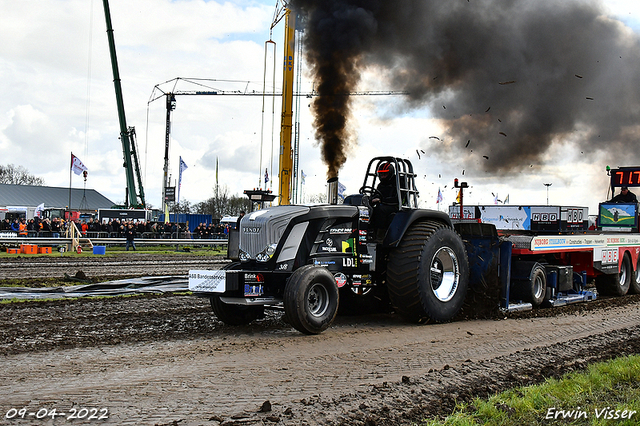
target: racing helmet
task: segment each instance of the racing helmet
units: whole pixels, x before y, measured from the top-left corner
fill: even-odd
[[[395,169],[393,165],[389,162],[384,162],[380,163],[377,169],[377,173],[378,177],[381,181],[385,181],[391,179],[395,174]]]

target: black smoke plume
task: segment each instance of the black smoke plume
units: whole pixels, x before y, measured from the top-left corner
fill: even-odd
[[[292,0],[291,7],[306,14],[305,51],[320,96],[314,100],[316,138],[321,142],[324,159],[329,167],[329,177],[335,176],[346,158],[352,138],[348,130],[350,98],[342,95],[357,89],[361,71],[368,67],[384,69],[390,88],[410,92],[405,108],[430,107],[431,114],[442,121],[458,157],[470,161],[475,155],[484,170],[503,173],[544,162],[550,147],[557,143],[577,144],[586,155],[598,153],[601,162],[610,161],[616,164],[638,162],[637,143],[640,133],[640,42],[638,36],[620,22],[607,17],[600,0],[554,0],[542,1],[520,0]]]

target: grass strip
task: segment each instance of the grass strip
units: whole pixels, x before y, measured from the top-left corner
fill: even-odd
[[[540,385],[521,387],[500,393],[485,400],[477,399],[470,403],[459,403],[453,414],[444,419],[428,420],[421,424],[427,426],[473,426],[480,425],[489,426],[554,425],[605,425],[628,426],[640,424],[640,356],[633,355],[591,365],[585,372],[572,372],[559,379],[548,379]]]

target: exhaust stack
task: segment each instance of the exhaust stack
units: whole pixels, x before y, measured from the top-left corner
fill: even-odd
[[[338,196],[338,177],[332,177],[334,178],[330,178],[327,182],[327,203],[333,205],[337,204]]]

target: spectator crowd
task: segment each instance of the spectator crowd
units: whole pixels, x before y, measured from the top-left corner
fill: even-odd
[[[89,238],[124,238],[130,224],[137,238],[165,238],[224,239],[228,238],[229,225],[200,223],[191,234],[186,224],[176,223],[150,222],[142,220],[131,221],[115,219],[104,220],[101,222],[96,218],[91,219],[75,220],[76,226],[83,236]],[[27,220],[23,218],[19,219],[0,221],[0,231],[15,231],[19,236],[42,237],[49,237],[58,238],[67,231],[69,223],[62,218],[44,219],[37,217]]]

